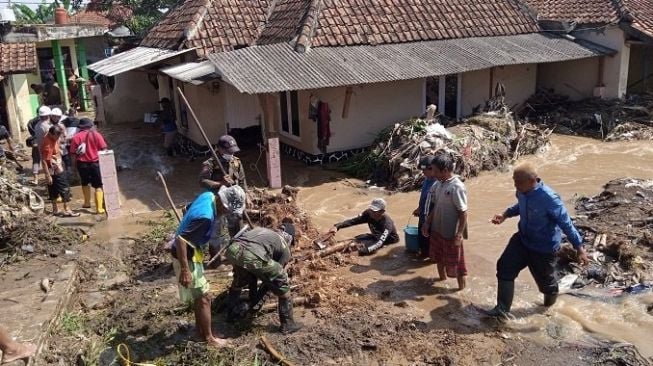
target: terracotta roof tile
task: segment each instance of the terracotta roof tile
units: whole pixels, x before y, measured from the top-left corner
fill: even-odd
[[[523,0],[536,11],[539,19],[543,20],[566,21],[575,21],[580,24],[599,23],[617,23],[620,17],[619,13],[612,0]]]
[[[132,16],[133,12],[129,7],[121,5],[114,5],[108,10],[103,10],[96,4],[89,4],[88,8],[78,12],[70,17],[69,21],[70,23],[81,24],[102,25],[108,28],[121,23],[126,19]]]
[[[264,23],[269,0],[186,0],[180,5],[168,12],[160,22],[151,29],[141,43],[141,46],[171,49],[191,48],[196,46],[198,57],[204,57],[210,53],[231,50],[238,46],[244,46],[251,45],[258,36],[259,29]]]
[[[0,74],[25,73],[35,71],[37,67],[37,62],[36,51],[34,43],[0,43],[0,64]]]
[[[646,34],[650,37],[653,37],[653,0],[623,0],[626,7],[629,13],[633,19],[631,25],[636,29]]]

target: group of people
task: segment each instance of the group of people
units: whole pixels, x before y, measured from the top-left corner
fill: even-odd
[[[25,143],[32,149],[32,161],[33,185],[39,185],[39,174],[42,170],[47,184],[49,198],[52,202],[52,214],[68,217],[79,216],[79,212],[75,212],[68,206],[71,199],[70,183],[75,165],[80,178],[84,201],[82,208],[91,208],[91,186],[94,190],[96,214],[105,214],[104,197],[102,181],[99,164],[99,152],[108,148],[106,142],[100,131],[95,130],[93,121],[87,118],[78,118],[65,116],[59,107],[51,108],[45,105],[38,108],[38,116],[27,124],[30,136]],[[62,203],[63,209],[59,210],[58,203]]]
[[[286,334],[299,330],[302,325],[294,321],[289,280],[285,268],[291,260],[291,247],[294,243],[296,232],[292,219],[288,218],[279,223],[274,223],[268,228],[243,226],[242,220],[247,202],[245,172],[241,161],[234,154],[240,150],[233,136],[225,135],[218,139],[217,150],[218,160],[212,158],[204,162],[200,173],[199,182],[203,192],[198,195],[187,208],[173,239],[169,243],[176,275],[178,279],[180,300],[193,306],[198,335],[210,345],[218,347],[225,346],[227,341],[214,335],[211,324],[211,299],[209,293],[209,284],[204,273],[205,266],[225,260],[232,265],[234,274],[225,303],[227,321],[234,321],[254,315],[261,307],[268,293],[272,293],[278,297],[278,310],[281,332]],[[242,299],[243,288],[248,288],[248,298]],[[205,258],[203,252],[208,247],[210,258]]]
[[[497,305],[484,313],[489,316],[505,318],[510,314],[514,293],[514,282],[521,270],[528,267],[536,282],[539,290],[544,296],[543,306],[552,306],[557,300],[558,286],[554,271],[555,253],[560,249],[563,232],[577,252],[578,261],[583,264],[589,263],[583,244],[583,238],[574,226],[559,195],[541,181],[535,168],[527,163],[515,167],[513,174],[517,203],[490,219],[491,223],[498,225],[512,217],[519,217],[518,230],[510,239],[507,246],[497,261]],[[412,214],[419,217],[419,257],[430,259],[436,265],[437,275],[435,279],[440,281],[456,277],[459,290],[465,289],[467,272],[463,242],[468,237],[467,226],[468,199],[465,184],[454,172],[455,165],[451,154],[443,150],[434,155],[423,157],[419,162],[419,167],[425,176],[418,205]],[[386,212],[386,201],[378,198],[373,200],[369,208],[356,217],[336,224],[330,231],[334,233],[340,229],[354,225],[368,223],[371,233],[357,237],[361,242],[359,249],[360,254],[372,254],[384,245],[394,243],[399,240],[394,224]]]

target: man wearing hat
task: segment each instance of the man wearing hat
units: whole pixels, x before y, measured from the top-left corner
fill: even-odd
[[[431,165],[434,158],[432,155],[428,155],[421,158],[418,166],[424,176],[418,207],[413,211],[413,215],[418,217],[418,227],[419,231],[418,235],[419,249],[419,256],[426,259],[429,255],[429,244],[430,240],[421,233],[421,229],[430,209],[430,203],[427,203],[427,200],[431,186],[435,183],[437,179],[435,176],[433,168]]]
[[[34,185],[38,185],[38,176],[41,166],[41,160],[40,147],[51,126],[50,118],[51,110],[48,106],[41,106],[38,110],[38,120],[32,122],[27,126],[31,136],[30,140],[32,149],[32,159],[33,161],[32,170],[34,177]]]
[[[358,216],[336,224],[330,229],[330,233],[335,233],[340,229],[361,224],[368,224],[371,233],[357,236],[356,239],[361,242],[359,249],[359,254],[364,255],[373,253],[382,247],[383,245],[396,243],[400,240],[394,223],[388,214],[385,213],[386,203],[382,198],[375,198],[371,203],[369,207]]]
[[[99,151],[107,149],[107,145],[103,136],[98,131],[93,128],[94,122],[87,118],[83,118],[79,120],[78,131],[70,142],[69,154],[75,157],[78,172],[80,177],[84,201],[83,208],[90,208],[91,191],[89,185],[95,189],[95,194],[96,214],[105,214],[104,203],[103,184],[100,171],[99,162]]]
[[[200,176],[200,185],[206,189],[216,191],[223,186],[227,186],[238,185],[246,191],[247,187],[245,179],[245,171],[241,160],[234,155],[236,152],[240,151],[235,139],[229,135],[224,135],[219,138],[217,146],[217,153],[221,164],[226,172],[225,176],[214,158],[207,159],[203,164]],[[221,219],[218,223],[210,241],[209,250],[212,257],[216,255],[222,246],[229,242],[230,237],[236,234],[240,229],[242,217],[242,212],[240,215],[236,214],[227,215]]]
[[[157,121],[161,123],[161,128],[164,135],[164,140],[163,145],[166,150],[168,156],[174,156],[173,151],[174,143],[177,131],[177,126],[175,122],[175,113],[170,100],[171,99],[163,97],[159,102],[161,105],[162,110],[159,112]]]
[[[232,203],[235,202],[244,200],[244,192],[238,186],[232,187],[223,187],[218,191],[208,191],[200,194],[189,206],[176,232],[171,247],[171,252],[174,258],[173,264],[179,283],[179,290],[180,300],[184,303],[189,303],[193,305],[196,324],[199,334],[210,346],[221,347],[226,345],[226,341],[213,335],[211,324],[211,298],[209,292],[209,284],[204,275],[203,251],[210,237],[216,222],[220,217],[234,210]],[[239,201],[233,197],[242,197]]]
[[[280,330],[284,335],[298,331],[303,326],[294,320],[292,302],[288,277],[285,267],[291,258],[290,248],[293,243],[295,234],[295,228],[290,219],[286,219],[278,229],[274,230],[259,227],[245,232],[233,239],[226,251],[226,259],[233,265],[234,275],[227,299],[228,320],[243,315],[243,310],[253,312],[257,311],[264,300],[266,294],[269,290],[278,297],[278,312],[280,323]],[[249,304],[239,311],[241,289],[249,285]],[[257,280],[263,281],[261,288],[257,289]]]

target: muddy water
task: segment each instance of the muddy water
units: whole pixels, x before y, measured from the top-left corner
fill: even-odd
[[[469,196],[469,217],[470,239],[464,244],[469,273],[468,288],[461,292],[452,292],[456,285],[455,280],[429,285],[426,280],[434,275],[434,266],[412,262],[403,254],[403,242],[382,250],[377,256],[357,258],[358,264],[341,272],[373,293],[381,294],[390,303],[403,300],[425,311],[425,320],[434,326],[453,326],[471,332],[482,332],[488,326],[470,304],[488,308],[494,305],[496,281],[495,276],[495,263],[510,236],[516,230],[517,220],[512,219],[499,226],[490,225],[489,218],[495,213],[499,213],[515,201],[510,172],[484,174],[466,182]],[[653,295],[635,296],[609,302],[576,298],[563,294],[556,305],[547,310],[541,306],[542,300],[528,271],[524,271],[517,280],[514,312],[517,318],[506,325],[506,337],[521,336],[549,344],[561,342],[590,342],[595,338],[629,342],[636,345],[645,356],[653,357],[653,316],[646,313],[646,305],[653,303]],[[553,148],[542,155],[524,158],[539,167],[540,176],[561,195],[571,211],[575,196],[597,194],[604,183],[619,176],[653,179],[653,145],[649,142],[627,142],[605,143],[589,139],[565,136],[553,136]],[[300,194],[300,203],[305,210],[311,213],[318,226],[325,230],[334,223],[362,211],[373,197],[385,195],[384,191],[355,188],[348,180],[305,187]],[[400,229],[408,223],[418,199],[418,192],[388,195],[389,212]],[[336,238],[344,239],[366,231],[366,227],[360,226],[340,231]]]

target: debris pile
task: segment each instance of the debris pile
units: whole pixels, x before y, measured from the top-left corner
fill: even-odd
[[[557,133],[573,134],[609,140],[653,140],[653,93],[630,96],[624,100],[618,99],[610,99],[590,98],[572,102],[568,97],[559,95],[550,90],[540,90],[528,99],[520,113],[520,117],[554,128]]]
[[[650,289],[653,279],[653,180],[647,180],[622,178],[610,181],[606,184],[602,193],[593,197],[579,199],[576,205],[577,213],[575,224],[586,235],[586,248],[592,264],[584,268],[570,266],[566,268],[578,276],[572,287],[582,287],[591,283],[607,288],[627,290]],[[573,249],[565,246],[559,255],[563,263],[569,263],[575,256]]]
[[[382,184],[391,189],[406,191],[418,189],[424,176],[418,166],[419,160],[426,155],[431,155],[440,150],[449,151],[456,161],[455,173],[464,177],[475,177],[482,171],[501,169],[512,160],[522,155],[535,153],[548,146],[551,130],[541,130],[534,126],[516,121],[505,106],[498,111],[489,111],[471,117],[459,124],[446,129],[434,119],[412,119],[395,125],[381,132],[370,150],[344,163],[340,168],[346,172],[369,180],[374,184]]]

